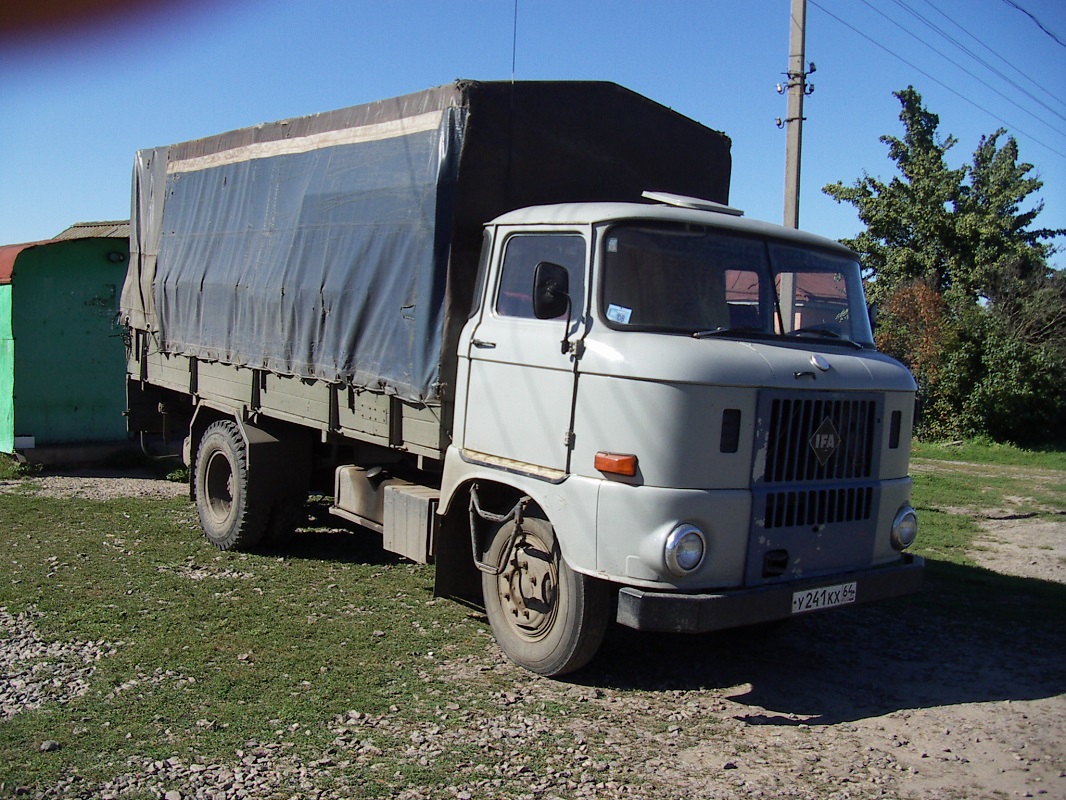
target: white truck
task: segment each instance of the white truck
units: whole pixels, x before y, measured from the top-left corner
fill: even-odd
[[[255,548],[288,535],[311,488],[332,496],[332,513],[381,533],[386,550],[436,566],[437,593],[482,599],[496,640],[515,663],[545,675],[577,670],[593,657],[611,620],[642,630],[704,632],[913,593],[921,587],[923,560],[906,552],[917,532],[908,468],[915,386],[909,371],[875,349],[856,255],[834,241],[742,217],[728,202],[729,138],[614,84],[586,82],[456,83],[405,97],[247,129],[136,154],[130,263],[121,308],[129,330],[128,415],[131,431],[180,442],[204,533],[217,548]]]

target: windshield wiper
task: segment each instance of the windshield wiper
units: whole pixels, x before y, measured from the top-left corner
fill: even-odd
[[[724,327],[711,330],[705,330],[693,332],[692,337],[698,339],[702,339],[722,336],[739,335],[748,335],[753,334],[770,336],[769,333],[761,328],[748,326],[741,326],[737,327]]]
[[[799,328],[788,332],[785,336],[800,336],[809,335],[833,339],[838,341],[843,344],[847,344],[857,349],[864,349],[861,344],[845,337],[830,329],[818,326],[813,326],[809,327]]]
[[[770,333],[759,327],[740,326],[736,327],[724,327],[712,330],[704,330],[693,332],[692,337],[700,340],[710,338],[737,336],[741,337],[745,336],[770,339],[780,337],[780,334]],[[797,329],[784,335],[787,337],[808,335],[831,339],[836,343],[849,346],[855,349],[866,349],[863,345],[825,328],[815,327]]]

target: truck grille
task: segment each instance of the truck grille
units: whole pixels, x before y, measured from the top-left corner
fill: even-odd
[[[828,393],[805,397],[789,397],[767,391],[760,401],[760,446],[765,457],[756,461],[755,482],[765,484],[855,480],[869,479],[874,473],[876,436],[879,425],[879,397],[872,395],[855,396]]]
[[[821,574],[830,574],[868,563],[873,548],[881,502],[879,467],[882,442],[884,395],[872,392],[762,390],[758,394],[751,487],[753,516],[749,536],[745,581],[752,586]]]
[[[800,526],[811,527],[869,519],[873,508],[874,492],[872,486],[853,487],[815,490],[770,492],[765,497],[766,506],[763,527],[769,529]]]

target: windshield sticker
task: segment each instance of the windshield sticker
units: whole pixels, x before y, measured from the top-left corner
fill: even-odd
[[[629,324],[632,313],[632,309],[620,306],[611,303],[608,307],[606,317],[612,321],[621,324]]]

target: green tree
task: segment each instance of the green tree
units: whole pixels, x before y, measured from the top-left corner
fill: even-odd
[[[1043,208],[1042,201],[1026,212],[1021,210],[1028,196],[1041,188],[1042,182],[1030,175],[1034,167],[1029,163],[1018,163],[1019,152],[1016,140],[1012,136],[1000,147],[997,141],[1007,133],[1001,128],[992,135],[981,139],[968,171],[969,183],[961,188],[957,204],[955,229],[958,236],[957,248],[972,260],[974,290],[991,300],[995,297],[989,290],[995,283],[1000,272],[1018,266],[1028,267],[1019,277],[1028,278],[1046,274],[1046,260],[1054,250],[1047,241],[1062,232],[1046,229],[1029,229]]]
[[[887,183],[866,174],[849,187],[838,181],[822,189],[836,200],[854,205],[865,230],[844,242],[861,255],[870,298],[882,307],[878,346],[910,366],[919,384],[919,433],[929,436],[986,436],[1030,445],[1052,437],[1066,442],[1066,276],[1048,267],[1053,239],[1066,231],[1032,227],[1044,206],[1029,199],[1042,185],[1031,164],[1020,162],[1017,141],[1001,129],[981,139],[969,165],[950,168],[946,156],[958,140],[938,135],[939,118],[924,107],[919,92],[910,87],[894,94],[901,104],[902,137],[881,136],[899,173]]]
[[[953,274],[953,243],[951,213],[962,192],[965,168],[949,169],[945,155],[957,142],[953,136],[941,141],[937,133],[939,118],[922,107],[919,94],[912,87],[894,94],[902,104],[901,118],[905,131],[902,139],[887,135],[881,137],[900,173],[887,184],[867,174],[850,187],[838,182],[822,189],[838,201],[854,204],[866,229],[853,239],[843,241],[860,254],[870,282],[870,299],[883,302],[901,284],[920,281],[941,293],[951,286]]]

